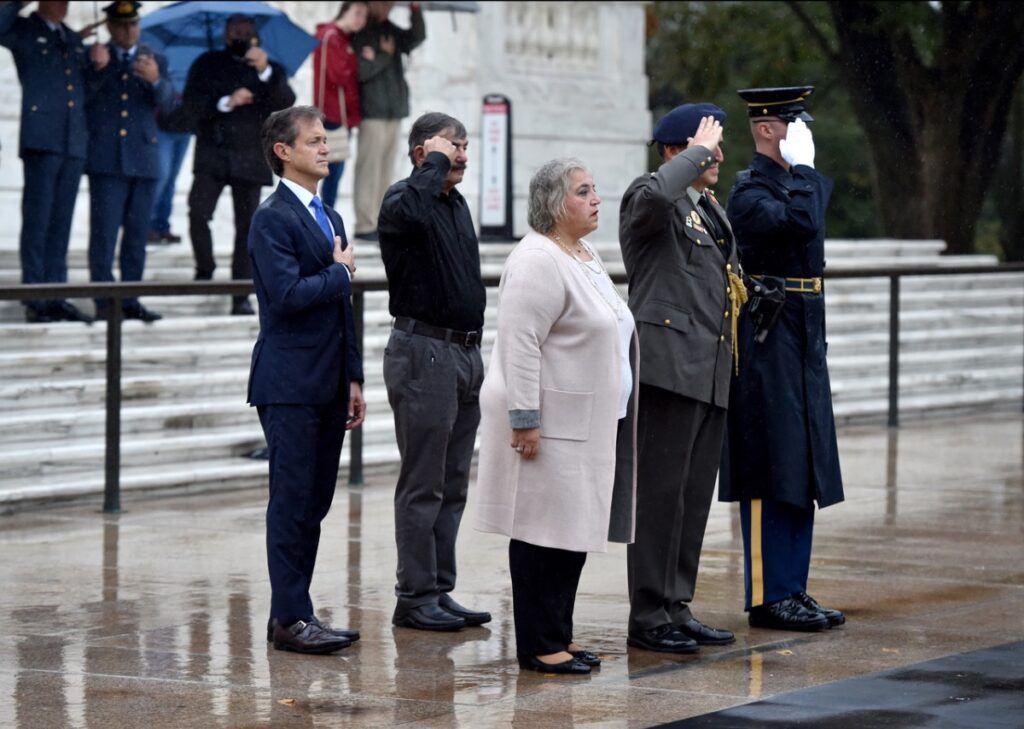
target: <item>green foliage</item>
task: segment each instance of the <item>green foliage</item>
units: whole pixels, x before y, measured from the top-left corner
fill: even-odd
[[[876,237],[882,233],[872,187],[870,161],[866,139],[855,118],[837,71],[825,58],[792,11],[782,2],[656,2],[649,5],[647,59],[652,114],[655,120],[675,106],[688,102],[711,101],[729,113],[718,197],[725,199],[738,171],[748,166],[754,146],[747,130],[746,106],[734,92],[741,88],[814,84],[817,90],[811,100],[816,148],[816,167],[836,181],[829,212],[828,235],[834,238]],[[827,3],[809,3],[803,9],[818,20],[826,33],[831,31]],[[658,164],[652,150],[651,168]]]

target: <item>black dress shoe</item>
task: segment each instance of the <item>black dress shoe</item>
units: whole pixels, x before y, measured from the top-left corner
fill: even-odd
[[[254,315],[254,310],[247,297],[242,297],[244,298],[234,300],[230,311],[230,315],[249,316]]]
[[[578,650],[576,651],[569,651],[572,656],[578,661],[590,667],[597,667],[601,665],[601,660],[599,656],[591,651],[583,650]]]
[[[52,323],[54,320],[50,313],[49,308],[44,308],[32,306],[26,306],[25,311],[25,319],[27,323]]]
[[[685,636],[692,639],[699,645],[725,645],[733,643],[735,639],[734,634],[730,631],[712,628],[704,624],[695,618],[691,617],[683,623],[675,626],[677,630]]]
[[[357,239],[368,241],[375,242],[379,240],[378,234],[376,230],[372,231],[362,232],[356,232],[353,236]]]
[[[126,320],[139,320],[148,323],[163,319],[162,315],[146,308],[140,303],[123,306],[123,318]]]
[[[324,654],[333,652],[351,645],[351,641],[331,634],[325,631],[318,625],[310,622],[300,620],[287,627],[278,624],[274,624],[273,639],[273,647],[278,650],[284,650],[309,654]]]
[[[792,597],[811,612],[816,611],[824,614],[827,620],[830,628],[836,626],[843,625],[846,621],[845,615],[837,609],[823,607],[813,598],[805,592],[794,593]]]
[[[93,317],[86,314],[70,303],[64,300],[53,302],[49,308],[49,314],[54,321],[75,321],[90,324],[94,321]]]
[[[493,619],[489,612],[481,611],[474,611],[462,606],[453,599],[446,593],[442,593],[439,599],[439,606],[445,611],[455,616],[464,620],[467,626],[478,626],[489,622]]]
[[[632,631],[628,634],[627,641],[628,645],[652,651],[660,652],[686,654],[698,652],[699,647],[696,641],[683,634],[670,624],[666,624],[655,628],[639,631]]]
[[[354,642],[360,640],[360,633],[356,630],[335,628],[328,624],[321,621],[314,615],[307,622],[314,624],[318,626],[327,633]],[[268,619],[267,630],[267,641],[270,643],[273,639],[274,628],[277,622],[272,619]]]
[[[756,606],[751,608],[748,615],[749,626],[773,629],[809,632],[823,630],[829,627],[828,621],[825,615],[819,612],[809,610],[793,598],[786,598],[767,605]]]
[[[565,674],[589,674],[591,671],[591,667],[574,657],[566,661],[554,664],[545,663],[533,656],[527,656],[519,655],[518,660],[520,668],[544,673]]]
[[[466,626],[465,620],[450,613],[435,604],[426,604],[402,611],[397,607],[393,616],[392,623],[397,626],[423,630],[440,631],[453,631],[458,630]]]

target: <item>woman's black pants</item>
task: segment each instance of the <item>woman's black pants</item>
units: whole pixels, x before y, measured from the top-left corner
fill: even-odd
[[[517,654],[527,656],[546,655],[564,651],[573,640],[573,614],[576,594],[580,577],[586,558],[586,553],[539,546],[512,539],[509,546],[509,558],[512,587]]]

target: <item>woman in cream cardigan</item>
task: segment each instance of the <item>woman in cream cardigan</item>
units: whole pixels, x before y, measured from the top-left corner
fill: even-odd
[[[481,392],[481,443],[478,473],[476,528],[510,537],[509,554],[518,660],[521,668],[554,673],[588,673],[601,659],[573,642],[572,617],[577,587],[587,552],[606,552],[608,541],[630,542],[633,536],[635,481],[633,407],[637,350],[632,315],[606,273],[599,257],[583,237],[598,228],[599,199],[591,174],[579,159],[558,159],[543,166],[529,183],[528,221],[532,230],[514,249],[506,262],[499,289],[497,337]]]

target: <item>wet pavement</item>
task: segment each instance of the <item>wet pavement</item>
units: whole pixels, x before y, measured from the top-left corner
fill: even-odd
[[[715,503],[708,528],[694,610],[704,622],[736,631],[736,644],[684,657],[626,649],[625,548],[588,558],[577,601],[576,638],[605,658],[601,669],[581,678],[520,673],[515,664],[506,540],[464,527],[460,540],[458,601],[494,613],[492,624],[447,635],[392,628],[394,556],[391,477],[377,477],[360,490],[341,487],[324,527],[313,593],[320,617],[361,630],[362,641],[330,657],[303,656],[275,651],[264,640],[269,601],[263,539],[264,494],[253,492],[143,500],[127,495],[119,516],[103,516],[96,505],[54,508],[0,518],[0,727],[422,727],[644,727],[698,716],[747,703],[748,713],[779,694],[1024,640],[1024,419],[1016,412],[999,412],[983,417],[907,425],[897,433],[880,428],[844,429],[839,436],[848,501],[818,514],[810,590],[821,602],[847,612],[847,626],[812,635],[750,629],[742,612],[742,551],[736,507]],[[894,682],[887,708],[914,703]]]

